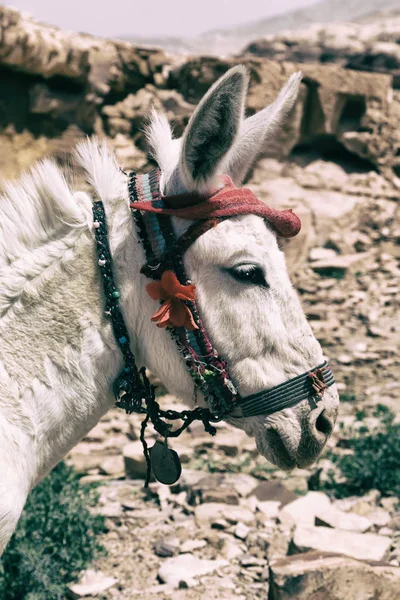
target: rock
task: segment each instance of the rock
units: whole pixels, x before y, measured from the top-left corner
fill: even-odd
[[[87,596],[98,596],[116,584],[118,580],[112,577],[106,575],[100,571],[90,570],[86,570],[82,575],[78,583],[69,586],[70,595],[74,598],[79,598]]]
[[[194,550],[198,550],[203,548],[207,546],[207,542],[204,540],[189,539],[184,542],[180,547],[180,553],[190,553],[194,551]]]
[[[296,527],[293,539],[294,547],[300,552],[304,552],[310,550],[315,550],[338,553],[360,560],[366,560],[381,561],[387,557],[392,542],[391,538],[370,533],[357,533],[323,527],[319,527],[305,526],[301,525]]]
[[[155,543],[153,548],[156,555],[160,557],[171,557],[179,553],[179,541],[176,537],[172,539],[164,540],[165,539],[159,540]]]
[[[108,475],[120,475],[124,473],[124,458],[120,455],[114,455],[116,456],[111,456],[102,461],[100,465],[100,471]]]
[[[273,561],[284,557],[288,554],[293,535],[293,527],[281,524],[275,527],[271,533],[265,535],[263,547],[264,547],[266,555],[269,561]]]
[[[190,584],[194,578],[214,572],[217,569],[223,568],[229,564],[227,560],[203,560],[198,558],[193,555],[188,553],[179,555],[179,556],[166,559],[159,570],[158,575],[161,581],[177,588],[181,583]]]
[[[232,506],[220,503],[207,503],[195,507],[194,511],[195,513],[195,518],[198,525],[211,525],[218,520],[222,518],[228,522],[234,524],[241,522],[248,525],[254,522],[254,515],[250,510],[237,506]]]
[[[333,250],[329,248],[319,247],[315,247],[310,249],[309,258],[311,261],[328,260],[329,260],[336,257],[337,253]]]
[[[127,476],[133,479],[142,479],[146,477],[147,469],[146,461],[143,452],[143,447],[141,442],[138,440],[125,445],[123,449],[123,455],[125,467],[125,471]]]
[[[250,475],[243,473],[239,473],[234,475],[231,479],[229,478],[227,479],[227,483],[229,482],[233,489],[237,492],[240,497],[246,497],[250,495],[257,486],[259,482],[256,478]]]
[[[378,507],[367,515],[372,524],[378,527],[383,527],[387,526],[391,519],[390,513],[382,508]]]
[[[294,60],[301,62],[337,63],[350,69],[373,71],[385,73],[392,73],[395,78],[399,79],[400,57],[396,43],[400,30],[399,16],[395,13],[387,14],[378,11],[372,19],[367,19],[361,23],[349,22],[356,20],[347,13],[345,18],[339,20],[348,22],[320,24],[314,22],[308,26],[309,18],[305,19],[303,27],[299,28],[296,21],[296,31],[290,31],[293,27],[288,26],[282,31],[251,42],[244,50],[244,54],[250,53],[257,56],[275,58],[282,61]],[[327,20],[319,15],[319,21],[323,23]]]
[[[236,526],[234,533],[235,537],[239,539],[244,540],[246,539],[250,531],[249,527],[243,523],[239,522]]]
[[[315,518],[320,512],[330,508],[331,504],[329,497],[325,494],[321,492],[309,492],[304,496],[299,498],[288,504],[286,504],[280,512],[280,521],[300,525],[306,525],[313,526],[315,523]]]
[[[83,441],[94,442],[103,442],[106,436],[104,424],[100,422],[98,422],[83,439]]]
[[[240,562],[241,566],[245,567],[245,568],[257,566],[264,566],[266,562],[265,560],[261,559],[258,558],[250,554],[246,554],[240,558]]]
[[[365,261],[369,254],[370,253],[365,252],[351,255],[343,255],[327,258],[317,260],[311,263],[311,268],[318,273],[323,275],[331,273],[333,271],[344,272],[351,267],[360,262]]]
[[[225,487],[220,487],[222,488],[204,490],[202,493],[202,501],[205,503],[225,503],[231,505],[239,505],[239,499],[238,495],[236,491]]]
[[[122,507],[121,503],[117,502],[109,502],[105,501],[104,504],[96,508],[95,511],[107,518],[120,518],[122,515]]]
[[[270,481],[265,481],[261,483],[255,488],[251,494],[251,496],[255,496],[259,501],[279,501],[282,507],[298,498],[298,496],[293,492],[288,490],[280,481],[276,480]]]
[[[103,459],[103,456],[97,453],[88,454],[79,452],[75,449],[70,455],[70,459],[73,465],[75,470],[79,473],[87,473],[93,469],[99,468],[100,465]]]
[[[398,512],[394,514],[388,524],[388,527],[393,531],[399,531],[400,529],[400,512]]]
[[[189,492],[189,502],[193,504],[200,502],[205,503],[213,502],[231,504],[235,505],[239,504],[239,498],[238,493],[234,490],[230,480],[224,473],[212,473],[202,478],[191,486]]]
[[[321,552],[308,552],[304,554],[291,556],[272,563],[270,567],[271,579],[272,597],[281,600],[287,600],[295,598],[299,600],[360,600],[368,599],[391,600],[397,596],[400,583],[400,569],[384,565],[365,563],[347,557]]]
[[[275,519],[279,517],[281,503],[278,501],[257,501],[256,507],[259,511],[269,519]]]
[[[243,551],[241,547],[235,540],[230,537],[232,536],[227,536],[227,539],[224,540],[224,544],[222,548],[222,554],[226,559],[230,561],[235,559],[242,555],[243,555]]]
[[[315,525],[319,525],[350,531],[362,533],[366,532],[367,530],[371,528],[372,523],[370,519],[350,512],[344,512],[331,505],[332,506],[325,507],[315,515]]]

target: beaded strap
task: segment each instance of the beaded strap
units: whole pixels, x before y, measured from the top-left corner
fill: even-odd
[[[120,294],[115,285],[112,270],[112,262],[108,239],[108,235],[104,207],[102,201],[95,201],[93,205],[93,225],[98,255],[98,263],[102,277],[105,302],[105,316],[111,320],[114,335],[124,358],[124,368],[114,383],[114,392],[117,402],[117,406],[124,409],[127,413],[138,412],[143,412],[142,404],[149,391],[143,378],[137,367],[134,356],[130,348],[130,338],[122,314],[119,302]]]
[[[109,245],[104,206],[101,201],[95,201],[93,205],[93,228],[95,236],[98,259],[103,286],[105,301],[104,316],[111,321],[113,332],[124,359],[124,368],[115,381],[113,387],[117,406],[123,409],[129,414],[133,412],[147,415],[142,423],[140,438],[147,464],[147,473],[145,487],[147,487],[150,480],[151,470],[150,456],[145,438],[145,430],[150,419],[156,431],[163,437],[177,437],[195,420],[201,420],[206,431],[215,436],[216,430],[211,423],[213,418],[208,408],[199,407],[194,410],[178,411],[169,410],[165,411],[161,409],[155,398],[155,386],[151,385],[146,375],[145,368],[138,370],[135,359],[130,347],[130,340],[119,302],[120,294],[115,284],[112,267],[112,259]],[[172,426],[168,421],[181,420],[184,424],[172,431]]]

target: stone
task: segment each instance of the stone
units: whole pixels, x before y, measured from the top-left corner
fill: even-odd
[[[85,453],[81,453],[75,449],[70,455],[70,460],[72,463],[75,470],[79,473],[87,473],[99,467],[104,457],[98,453],[87,454]]]
[[[281,524],[274,528],[272,532],[265,535],[264,540],[264,547],[266,555],[269,561],[273,561],[286,556],[288,554],[293,535],[293,527]]]
[[[141,442],[138,440],[125,445],[123,449],[123,455],[126,475],[132,479],[142,479],[146,477],[147,470],[147,466],[145,458],[143,452],[143,447]]]
[[[315,550],[338,553],[360,560],[364,560],[383,561],[387,556],[392,542],[391,538],[371,533],[357,533],[324,527],[301,526],[296,527],[293,539],[294,547],[300,552],[304,552],[310,550]]]
[[[232,506],[220,503],[206,503],[195,507],[194,512],[196,521],[198,525],[211,525],[220,519],[223,519],[229,523],[233,524],[237,524],[238,522],[242,522],[247,525],[252,524],[255,518],[253,513],[249,510],[238,506]]]
[[[158,575],[161,581],[175,587],[179,587],[182,583],[189,584],[194,578],[211,573],[228,565],[228,561],[223,559],[215,560],[203,560],[188,553],[186,554],[180,554],[179,556],[166,559],[159,570]]]
[[[236,526],[234,533],[235,537],[239,539],[244,540],[246,539],[250,531],[249,527],[243,523],[239,522]]]
[[[281,522],[299,525],[306,525],[313,526],[315,523],[315,516],[325,509],[329,509],[331,505],[331,502],[328,496],[322,492],[308,492],[305,496],[298,498],[292,502],[284,506],[280,512],[279,518]]]
[[[264,515],[269,519],[275,519],[279,517],[281,503],[278,501],[257,501],[256,508]]]
[[[83,439],[83,441],[94,442],[100,442],[104,441],[105,437],[106,437],[105,428],[103,423],[99,422],[89,432]]]
[[[369,599],[392,600],[397,597],[400,584],[400,569],[386,565],[366,563],[350,558],[334,554],[314,551],[288,557],[274,562],[270,565],[272,597],[281,600],[321,600],[365,600]]]
[[[116,455],[114,456],[110,456],[103,460],[99,466],[101,472],[107,475],[120,475],[124,473],[124,458],[120,455]]]
[[[396,512],[392,517],[387,526],[393,531],[399,531],[400,529],[400,512]]]
[[[241,566],[248,568],[248,567],[261,566],[261,567],[265,565],[266,564],[266,560],[260,559],[250,554],[246,554],[240,558],[240,562]]]
[[[87,596],[98,596],[119,582],[115,577],[106,576],[103,572],[87,569],[81,576],[78,582],[69,586],[69,591],[72,598],[81,598]]]
[[[372,524],[378,527],[384,527],[388,525],[391,520],[391,517],[389,512],[383,508],[377,507],[367,515],[368,519],[372,522]]]
[[[342,511],[331,505],[324,508],[315,515],[315,524],[339,529],[363,533],[369,530],[372,524],[371,519],[349,512]]]
[[[276,480],[272,480],[270,481],[265,481],[261,483],[252,491],[251,496],[255,496],[259,501],[279,501],[282,507],[297,499],[298,497],[295,493],[287,489],[280,481]]]
[[[221,488],[204,490],[202,493],[202,501],[205,503],[225,503],[231,505],[239,505],[239,499],[238,495],[236,491],[225,487],[219,487]]]
[[[364,261],[370,256],[368,252],[360,253],[348,255],[341,255],[333,257],[316,260],[311,263],[311,268],[315,271],[320,274],[327,274],[333,271],[341,271],[345,272],[346,270],[360,262]]]
[[[195,550],[199,550],[207,546],[207,542],[204,540],[189,539],[184,542],[180,547],[180,553],[190,553],[194,551]]]
[[[333,249],[321,247],[315,247],[310,249],[309,258],[312,261],[324,260],[328,260],[336,257],[338,255],[337,254]]]
[[[153,548],[156,555],[160,557],[171,557],[179,553],[179,541],[176,537],[172,539],[163,539],[159,540],[155,543]]]
[[[227,536],[227,539],[225,539],[221,552],[226,559],[230,561],[235,559],[244,554],[243,550],[236,540],[232,539],[231,536]]]
[[[252,476],[245,473],[237,473],[231,478],[228,477],[227,481],[238,494],[241,497],[245,498],[250,495],[257,486],[259,482],[256,478]]]

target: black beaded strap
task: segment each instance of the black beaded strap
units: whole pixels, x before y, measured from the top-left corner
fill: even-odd
[[[109,245],[107,227],[104,208],[102,201],[96,201],[93,205],[93,225],[98,255],[98,263],[102,277],[105,300],[105,316],[111,320],[114,335],[124,358],[124,369],[114,383],[114,392],[117,402],[117,406],[124,409],[128,414],[134,412],[145,412],[142,405],[151,391],[142,373],[138,370],[133,353],[131,352],[129,335],[121,311],[119,302],[120,294],[115,285],[112,270],[112,260]]]
[[[119,301],[120,295],[115,284],[112,269],[112,259],[108,239],[108,234],[104,208],[102,201],[95,201],[93,205],[93,226],[98,256],[98,263],[102,278],[105,301],[105,316],[111,320],[114,335],[124,358],[124,368],[114,383],[114,392],[117,406],[123,409],[129,414],[134,412],[147,415],[142,423],[140,439],[142,443],[147,465],[147,473],[145,487],[147,487],[150,480],[151,468],[150,458],[145,437],[145,429],[150,419],[156,431],[163,437],[178,437],[194,420],[201,420],[206,431],[212,435],[216,433],[215,427],[209,422],[214,419],[208,408],[198,407],[193,410],[177,411],[169,410],[165,411],[161,409],[155,398],[155,387],[150,382],[146,375],[145,368],[139,370],[136,365],[135,358],[130,348],[130,339],[121,310]],[[169,421],[182,420],[184,424],[172,431],[172,425],[161,419]]]

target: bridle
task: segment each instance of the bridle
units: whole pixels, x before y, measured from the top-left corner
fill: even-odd
[[[130,347],[129,336],[120,306],[119,294],[114,281],[104,206],[100,200],[93,203],[93,224],[105,298],[105,314],[111,321],[115,337],[124,358],[124,367],[114,384],[117,405],[128,412],[146,414],[142,423],[141,436],[148,468],[146,486],[150,478],[151,466],[157,479],[165,483],[174,483],[180,476],[179,457],[166,446],[167,437],[176,437],[195,420],[201,420],[207,432],[214,436],[216,429],[212,424],[232,415],[243,417],[268,415],[294,405],[307,398],[320,398],[326,388],[334,384],[334,377],[326,362],[305,373],[269,389],[241,398],[230,376],[226,360],[214,349],[200,316],[194,295],[194,287],[187,278],[183,260],[185,252],[198,237],[225,219],[238,214],[260,214],[276,229],[278,234],[288,237],[297,233],[300,227],[299,219],[290,211],[278,211],[271,209],[254,197],[253,193],[243,188],[238,190],[229,182],[226,187],[226,197],[220,192],[207,199],[196,197],[163,197],[160,190],[160,171],[156,169],[145,175],[130,173],[128,183],[131,210],[147,261],[140,271],[154,282],[147,287],[150,294],[159,293],[162,300],[159,325],[167,326],[197,390],[202,392],[208,406],[180,412],[162,410],[155,399],[155,387],[149,383],[144,367],[139,370]],[[144,434],[149,420],[166,443],[162,446],[158,441],[149,452]],[[182,236],[176,236],[172,216],[180,216],[194,221]],[[181,420],[183,424],[174,430],[165,420]],[[164,279],[175,292],[169,295]]]

